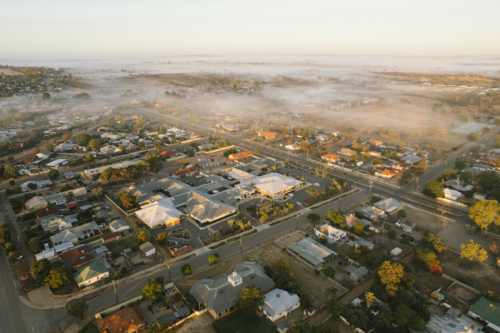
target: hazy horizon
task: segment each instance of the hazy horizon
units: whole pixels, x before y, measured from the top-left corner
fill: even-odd
[[[59,1],[43,2],[29,0],[3,6],[0,15],[0,27],[4,32],[0,38],[0,59],[105,59],[117,57],[132,59],[147,57],[234,55],[250,55],[373,56],[500,56],[500,44],[494,42],[500,29],[500,23],[495,14],[500,11],[500,1],[482,0],[481,5],[468,1],[438,1],[400,2],[396,0],[339,2],[316,0],[305,3],[292,3],[281,0],[269,1],[235,2],[223,0],[213,2],[193,1],[176,3],[148,0],[140,4],[130,1],[109,1],[104,3],[91,0],[83,4]]]

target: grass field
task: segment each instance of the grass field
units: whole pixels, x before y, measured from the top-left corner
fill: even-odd
[[[246,314],[248,313],[239,312],[217,323],[215,323],[215,327],[219,330],[220,333],[232,333],[236,332],[243,333],[252,333],[256,332],[263,333],[275,333],[277,330],[275,326],[268,320],[261,317],[254,313]]]

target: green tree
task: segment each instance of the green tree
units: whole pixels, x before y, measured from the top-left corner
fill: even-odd
[[[456,159],[458,160],[455,160],[454,164],[455,168],[461,170],[465,168],[466,166],[466,162],[462,160]]]
[[[344,310],[344,312],[343,317],[352,325],[354,325],[359,328],[363,330],[365,330],[368,326],[369,319],[368,317],[359,306],[348,305]]]
[[[440,198],[444,197],[443,187],[443,183],[442,181],[434,180],[430,180],[424,187],[423,194],[435,198]]]
[[[163,281],[163,277],[159,278],[155,278],[154,280],[148,280],[148,282],[142,291],[143,297],[145,299],[147,299],[151,301],[155,301],[161,298],[162,298],[163,288],[164,290]]]
[[[299,149],[303,151],[303,152],[307,152],[311,150],[311,147],[308,141],[304,140],[302,140],[299,145]]]
[[[49,93],[45,92],[43,92],[42,95],[42,99],[50,99],[50,97],[51,97]]]
[[[399,210],[397,215],[399,219],[400,218],[406,218],[407,216],[407,214],[405,210]]]
[[[414,165],[414,169],[417,175],[419,175],[423,173],[427,167],[427,163],[424,161],[422,161]]]
[[[184,274],[182,275],[187,275],[192,274],[193,271],[193,267],[191,265],[187,264],[186,264],[182,266],[181,271]]]
[[[55,270],[51,270],[44,280],[45,285],[46,285],[54,289],[60,288],[60,287],[68,285],[71,285],[72,281],[72,277],[69,271],[66,267],[61,267]]]
[[[344,306],[337,298],[333,298],[327,302],[326,306],[328,310],[333,316],[334,320],[335,319],[339,318],[340,315],[343,315],[345,307]]]
[[[500,177],[498,173],[494,171],[487,170],[479,174],[475,177],[475,179],[479,186],[482,191],[490,191],[496,188],[500,188]]]
[[[28,185],[28,189],[32,190],[32,191],[37,189],[38,187],[39,186],[35,183],[29,183]]]
[[[320,220],[320,216],[318,214],[312,213],[310,214],[308,214],[307,217],[310,221],[315,222],[319,221]]]
[[[383,164],[383,160],[380,158],[376,158],[371,162],[374,164],[378,164],[376,165]]]
[[[3,172],[3,176],[6,178],[13,178],[17,176],[17,170],[10,164],[8,164],[5,168]]]
[[[44,258],[44,259],[41,260],[34,263],[31,267],[29,272],[36,282],[37,285],[40,286],[44,284],[45,279],[48,275],[50,271],[51,267],[51,266],[48,260]]]
[[[256,155],[260,155],[261,154],[263,150],[262,147],[258,147],[254,150],[254,154]]]
[[[499,213],[500,207],[496,200],[490,200],[488,201],[479,201],[473,205],[470,209],[469,217],[474,224],[486,232],[490,225],[494,222],[495,224],[500,226],[500,217]]]
[[[258,311],[260,306],[264,305],[264,294],[262,290],[258,288],[251,284],[245,286],[238,295],[235,301],[235,307],[239,310],[249,313],[253,312]]]
[[[128,209],[132,208],[136,206],[137,206],[137,198],[130,193],[125,191],[123,191],[118,194],[118,198],[119,198],[122,204],[123,208]]]
[[[53,151],[54,147],[54,145],[50,143],[48,143],[44,145],[43,148],[44,150],[49,151]]]
[[[408,327],[414,330],[415,331],[424,331],[426,328],[426,323],[421,317],[417,315],[418,316],[412,316],[409,321]]]
[[[160,150],[163,145],[162,144],[160,141],[155,141],[153,145],[153,148]]]
[[[88,144],[92,137],[87,133],[83,133],[85,134],[81,134],[75,137],[75,141],[80,145],[82,146],[86,146]]]
[[[6,225],[0,225],[0,244],[5,244],[6,242],[10,242],[11,238],[10,230],[8,226]]]
[[[216,254],[212,254],[209,258],[209,263],[211,264],[216,264],[220,257],[218,253],[214,253]]]
[[[171,324],[172,323],[164,322],[166,323],[156,324],[155,324],[149,327],[148,329],[148,333],[172,333],[174,329],[170,328]]]
[[[100,147],[101,145],[101,141],[97,139],[91,139],[88,144],[89,147],[93,149],[96,149]]]
[[[38,253],[39,249],[39,246],[40,242],[38,238],[31,238],[28,243],[28,247],[32,253]]]
[[[327,277],[329,278],[333,278],[335,276],[335,272],[334,268],[330,265],[326,265],[322,270],[323,274]]]
[[[349,161],[354,162],[356,162],[358,159],[358,155],[356,154],[352,154],[351,156],[350,154]]]
[[[165,232],[158,234],[158,240],[160,244],[164,244],[165,243],[167,239],[166,234]]]
[[[453,169],[444,169],[442,174],[444,179],[446,180],[451,179],[455,179],[457,176],[457,171]]]
[[[48,177],[52,180],[53,180],[59,177],[59,171],[55,169],[53,169],[48,172]]]
[[[474,132],[470,133],[467,137],[467,139],[470,141],[475,141],[479,140],[480,136],[480,134],[476,132]]]
[[[479,244],[475,244],[473,240],[468,240],[466,243],[461,245],[461,255],[460,257],[464,262],[469,263],[483,262],[484,261],[488,258],[487,251]]]
[[[392,240],[396,239],[397,235],[396,231],[394,230],[396,229],[390,229],[387,234],[389,239]]]
[[[397,306],[393,312],[394,319],[396,324],[403,327],[407,325],[409,323],[411,316],[411,310],[406,305],[402,304],[401,304]]]
[[[87,310],[89,306],[88,306],[83,298],[77,298],[79,299],[74,299],[66,303],[66,310],[68,314],[81,320],[85,318],[85,313]]]

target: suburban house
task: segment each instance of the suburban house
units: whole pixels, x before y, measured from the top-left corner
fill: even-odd
[[[295,151],[300,149],[299,145],[298,145],[294,143],[290,144],[289,144],[285,146],[285,149]]]
[[[390,169],[386,169],[384,170],[380,170],[376,172],[375,171],[375,176],[377,176],[386,179],[390,179],[393,177],[397,174],[396,171]]]
[[[113,232],[122,232],[127,231],[130,229],[131,229],[127,223],[121,219],[119,219],[112,221],[109,225],[109,229]]]
[[[95,260],[85,265],[78,267],[73,275],[73,276],[79,287],[88,286],[109,277],[109,272],[105,265],[103,260]]]
[[[264,304],[261,308],[268,318],[273,322],[283,317],[285,317],[294,310],[300,306],[300,300],[297,294],[289,294],[287,291],[279,289],[274,289],[264,295]]]
[[[403,205],[393,198],[387,198],[379,201],[374,204],[374,206],[380,209],[381,209],[387,213],[391,213],[403,208]]]
[[[80,245],[73,248],[66,250],[61,253],[60,258],[62,262],[66,267],[71,269],[80,267],[87,264],[95,259],[94,255],[91,252],[86,245]]]
[[[36,189],[39,189],[49,187],[53,185],[53,182],[50,180],[41,180],[39,181],[30,181],[23,183],[20,185],[22,192],[27,192],[31,190],[29,187],[30,184],[32,184],[36,185]]]
[[[370,250],[373,250],[374,247],[374,243],[370,241],[360,237],[354,241],[354,246],[355,248],[366,247]]]
[[[263,132],[257,131],[257,134],[262,137],[263,137],[267,140],[270,140],[275,139],[275,138],[278,133],[272,132]]]
[[[495,160],[491,158],[487,157],[482,157],[477,160],[478,164],[479,163],[491,165],[495,165]]]
[[[139,210],[135,212],[136,217],[139,219],[150,228],[156,228],[163,225],[170,227],[180,224],[180,216],[184,214],[175,208],[172,203],[172,200],[167,198],[168,199],[159,200],[144,206]]]
[[[252,157],[252,152],[250,151],[244,151],[242,152],[229,155],[229,159],[232,160],[244,159],[247,158]]]
[[[334,259],[337,253],[330,249],[324,246],[312,239],[313,238],[308,237],[297,242],[293,242],[288,245],[288,249],[296,254],[303,259],[310,263],[312,266],[317,267],[321,265],[329,262]]]
[[[178,179],[185,176],[188,176],[196,174],[199,172],[197,167],[188,167],[190,168],[181,169],[174,172],[172,174],[173,177]]]
[[[108,145],[101,148],[100,149],[100,150],[102,153],[110,155],[116,153],[120,152],[120,149],[117,147],[112,145]]]
[[[344,148],[339,151],[338,150],[338,154],[345,156],[348,156],[349,157],[354,154],[356,154],[358,153],[354,150],[348,148]]]
[[[324,160],[328,162],[335,163],[342,159],[341,157],[331,154],[321,155],[321,159]]]
[[[108,244],[118,240],[122,238],[122,236],[121,232],[113,232],[113,233],[106,235],[101,238],[102,243],[104,244]]]
[[[38,219],[41,221],[42,218],[49,217],[57,214],[61,212],[52,205],[48,205],[35,211],[35,213]]]
[[[92,179],[94,175],[98,175],[108,168],[119,169],[121,168],[125,168],[132,165],[136,165],[141,161],[140,159],[136,159],[136,160],[129,161],[125,161],[120,163],[115,163],[110,165],[106,165],[91,169],[88,169],[81,172],[82,176],[87,179],[92,180]]]
[[[366,276],[367,276],[369,272],[367,268],[355,262],[353,262],[353,263],[345,267],[344,269],[349,273],[350,279],[356,282],[360,281],[362,279]]]
[[[220,278],[216,280],[207,279],[203,279],[194,283],[190,290],[190,294],[195,298],[201,308],[207,307],[210,314],[216,319],[222,318],[236,310],[235,303],[236,298],[243,288],[251,284],[260,289],[265,293],[271,291],[275,286],[274,282],[265,272],[263,267],[254,262],[243,261],[235,266],[234,271],[231,275],[224,275]]]
[[[258,177],[257,177],[251,181],[253,187],[260,193],[267,196],[272,197],[280,196],[293,191],[302,186],[302,182],[294,178],[284,175],[277,173],[274,172]]]
[[[138,146],[132,143],[129,143],[125,148],[125,150],[129,152],[133,152],[137,150],[138,148]]]
[[[383,155],[381,153],[376,151],[371,150],[367,152],[370,156],[376,157],[380,157],[379,158]]]
[[[448,199],[455,201],[464,196],[463,195],[461,192],[452,189],[446,188],[443,189],[444,196],[447,200]]]
[[[471,185],[459,180],[460,179],[450,179],[445,182],[446,186],[448,186],[453,188],[456,190],[466,192],[464,191],[469,191],[473,190],[474,186]]]
[[[319,229],[315,229],[315,233],[317,237],[320,237],[325,236],[329,244],[334,243],[346,237],[347,234],[346,231],[332,227],[330,224],[325,224],[321,226],[320,225]]]
[[[373,221],[378,220],[385,219],[387,216],[382,209],[376,208],[378,207],[368,205],[364,205],[364,206],[356,210],[358,212],[362,214],[367,218],[368,218]]]
[[[166,158],[168,158],[175,157],[178,153],[175,151],[164,151],[160,153],[160,155]]]
[[[481,298],[474,304],[470,307],[468,314],[471,317],[475,319],[479,319],[487,323],[486,327],[491,329],[496,332],[500,332],[500,306],[497,302],[491,301],[487,299],[482,295]]]
[[[410,167],[410,165],[405,163],[395,163],[391,165],[392,168],[400,171],[404,171],[409,169]]]
[[[76,223],[78,220],[75,215],[70,215],[64,216],[58,214],[46,217],[40,218],[41,225],[45,232],[63,231],[63,230],[71,228],[73,223]]]
[[[407,155],[403,157],[402,156],[401,161],[402,161],[407,164],[413,165],[418,163],[425,160],[424,159],[424,158],[414,155]]]
[[[317,142],[318,141],[323,143],[329,141],[329,137],[327,135],[323,134],[320,134],[316,135]]]
[[[25,202],[25,207],[30,210],[37,210],[47,206],[47,203],[44,197],[38,196],[36,196]]]
[[[96,222],[92,222],[84,224],[83,225],[68,229],[61,232],[50,237],[50,239],[53,245],[57,245],[71,241],[75,246],[80,240],[84,240],[88,238],[93,237],[100,234],[100,229]]]

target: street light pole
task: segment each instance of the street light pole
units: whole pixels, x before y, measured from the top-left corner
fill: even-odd
[[[416,186],[415,191],[418,191],[418,177],[416,177]]]
[[[112,281],[115,295],[116,299],[116,300],[117,305],[119,301],[118,300],[117,292],[115,282],[115,280]]]
[[[297,227],[296,225],[297,231],[298,229],[299,223],[298,225],[300,213],[297,213],[296,215]]]

